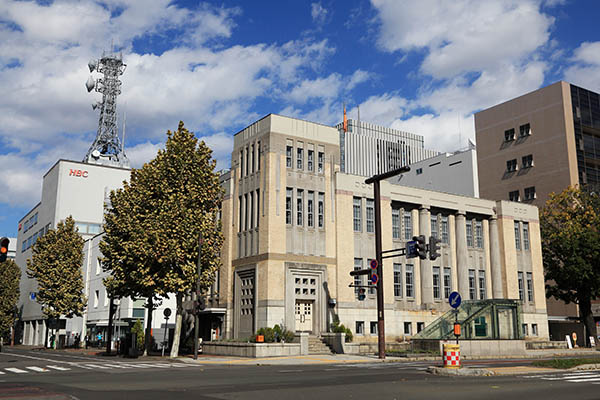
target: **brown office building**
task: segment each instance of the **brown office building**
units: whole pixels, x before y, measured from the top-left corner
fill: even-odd
[[[600,185],[600,95],[560,80],[556,83],[474,114],[478,155],[479,187],[481,198],[504,199],[542,207],[552,192],[559,192],[571,185]],[[567,305],[550,298],[547,305],[551,339],[558,340],[564,338],[565,334],[575,331],[579,333],[578,337],[583,338],[583,327],[576,323],[578,311],[574,304]]]

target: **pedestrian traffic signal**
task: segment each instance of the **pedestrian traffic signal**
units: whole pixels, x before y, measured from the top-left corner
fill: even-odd
[[[432,261],[441,256],[440,251],[440,241],[437,237],[433,236],[430,236],[429,241],[429,257]]]
[[[366,289],[364,288],[358,288],[358,300],[361,301],[365,300],[366,296]]]
[[[6,237],[2,237],[0,240],[0,262],[3,262],[7,260],[8,250],[8,248],[10,240]]]
[[[424,235],[421,235],[413,237],[413,240],[416,241],[416,252],[419,258],[423,260],[427,259],[427,248],[426,239]]]

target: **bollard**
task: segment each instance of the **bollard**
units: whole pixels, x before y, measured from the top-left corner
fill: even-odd
[[[460,361],[460,345],[456,344],[443,344],[443,364],[444,368],[461,368]]]

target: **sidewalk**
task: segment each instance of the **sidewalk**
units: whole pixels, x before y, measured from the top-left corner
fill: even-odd
[[[416,359],[400,357],[387,357],[383,360],[375,356],[360,355],[332,354],[318,354],[313,355],[256,358],[218,356],[206,355],[199,355],[197,360],[193,360],[192,356],[180,357],[177,359],[186,363],[203,364],[209,365],[213,364],[230,365],[304,365],[327,364],[345,364],[368,363],[396,362],[425,361],[432,361],[436,360],[441,362],[440,357],[424,357]]]

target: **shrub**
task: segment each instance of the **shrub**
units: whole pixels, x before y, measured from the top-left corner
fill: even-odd
[[[141,320],[137,319],[131,329],[131,332],[136,334],[137,340],[137,346],[138,350],[143,350],[145,342],[145,338],[143,325]]]
[[[275,325],[273,328],[265,327],[258,329],[252,340],[253,342],[257,342],[257,336],[262,335],[264,336],[264,342],[266,343],[281,342],[282,340],[286,342],[293,342],[295,336],[294,332],[292,332],[279,325]]]
[[[256,333],[254,342],[255,341],[256,343],[257,336],[262,335],[264,336],[264,342],[266,343],[270,343],[275,342],[275,333],[273,329],[274,328],[266,327],[262,327],[264,328],[260,328]]]
[[[331,331],[335,333],[344,333],[346,334],[345,338],[345,342],[352,342],[353,338],[353,336],[352,331],[348,328],[347,328],[342,324],[340,324],[339,317],[335,316],[332,323],[331,324]]]

